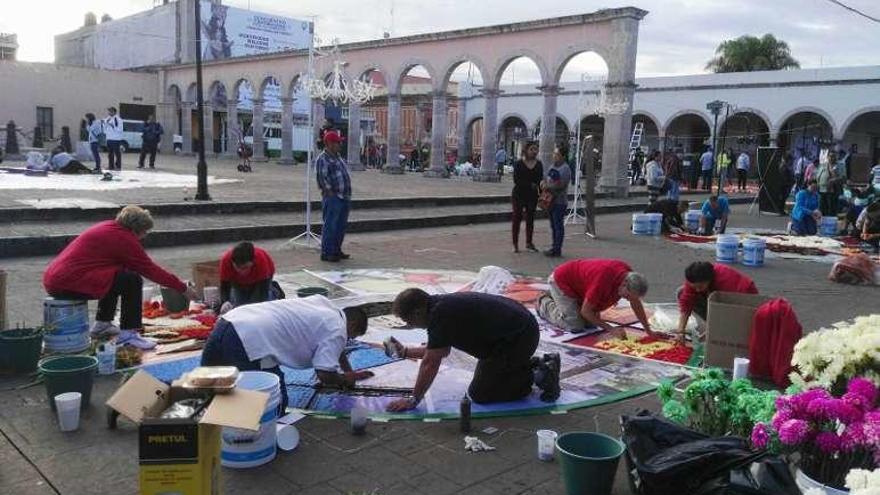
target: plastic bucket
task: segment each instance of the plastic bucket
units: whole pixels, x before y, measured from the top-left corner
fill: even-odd
[[[688,210],[685,215],[685,222],[686,230],[690,232],[697,232],[700,228],[700,219],[702,215],[701,211],[697,210]]]
[[[647,213],[651,231],[651,235],[657,236],[661,235],[662,229],[662,225],[663,215],[660,213]]]
[[[237,385],[238,388],[269,393],[270,397],[260,421],[260,428],[258,432],[248,430],[232,428],[223,428],[221,442],[221,464],[226,467],[233,468],[248,468],[260,466],[273,460],[277,455],[276,422],[279,415],[279,407],[281,403],[280,379],[276,374],[260,371],[246,371],[242,373]]]
[[[297,297],[302,298],[308,297],[314,295],[319,295],[327,297],[329,294],[329,290],[323,287],[304,287],[296,290]]]
[[[619,460],[625,449],[623,443],[616,439],[600,433],[584,432],[564,433],[557,438],[556,447],[562,471],[563,482],[568,495],[610,495],[612,491]]]
[[[739,241],[738,237],[736,235],[728,234],[722,234],[717,236],[716,243],[716,258],[718,262],[725,263],[735,263],[737,260],[737,256]]]
[[[0,369],[4,369],[19,373],[26,373],[36,370],[42,349],[43,337],[41,332],[36,329],[13,329],[0,332]]]
[[[61,353],[75,353],[80,352],[88,348],[90,344],[89,329],[89,317],[87,301],[83,300],[64,300],[47,297],[43,302],[45,335],[44,340],[46,352]]]
[[[82,395],[78,392],[65,392],[54,397],[54,401],[59,423],[59,427],[62,432],[67,432],[74,431],[79,428],[81,404]]]
[[[743,245],[742,264],[747,266],[756,267],[762,267],[764,263],[766,244],[766,240],[754,238],[750,238],[743,241]]]
[[[161,292],[163,302],[167,310],[172,313],[177,313],[185,310],[189,308],[189,302],[183,294],[173,289],[162,287]]]
[[[55,397],[60,394],[68,392],[78,392],[82,395],[81,406],[85,407],[89,404],[93,385],[93,379],[98,367],[98,360],[91,356],[57,356],[45,358],[39,362],[38,369],[42,376],[46,387],[47,395],[51,408],[55,409]]]
[[[650,219],[647,214],[641,213],[637,213],[632,215],[632,231],[633,235],[652,235]]]
[[[836,216],[823,216],[821,220],[819,231],[820,235],[824,237],[835,237],[838,233],[838,220]]]

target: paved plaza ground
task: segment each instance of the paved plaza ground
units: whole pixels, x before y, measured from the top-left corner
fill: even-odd
[[[457,422],[396,422],[371,425],[365,437],[351,437],[345,421],[308,418],[297,424],[303,439],[296,451],[282,454],[268,466],[244,471],[224,470],[225,494],[337,494],[360,493],[393,494],[474,494],[563,493],[558,463],[541,463],[535,457],[535,431],[546,427],[561,432],[580,430],[618,434],[618,416],[643,408],[657,410],[657,402],[651,394],[631,400],[562,414],[473,421],[475,432],[492,425],[500,430],[493,435],[478,435],[498,449],[491,453],[465,454]],[[103,403],[119,383],[117,378],[99,377],[80,431],[68,434],[59,433],[41,385],[10,391],[20,380],[0,379],[0,493],[31,494],[137,494],[137,442],[135,426],[125,421],[117,432],[105,427]],[[397,267],[477,270],[484,265],[496,265],[537,276],[546,276],[559,261],[534,253],[511,253],[508,224],[495,223],[475,226],[350,235],[345,249],[354,256],[344,267]],[[619,257],[647,275],[652,285],[646,299],[651,302],[670,302],[686,265],[695,259],[711,260],[711,251],[696,250],[655,238],[630,236],[628,214],[599,216],[599,240],[590,240],[578,234],[579,227],[571,227],[564,248],[566,257]],[[785,296],[792,302],[805,329],[810,330],[870,311],[870,301],[877,301],[878,289],[833,284],[826,279],[830,265],[811,262],[775,259],[760,269],[743,269],[753,277],[762,293]],[[4,260],[2,268],[9,272],[10,321],[40,322],[43,292],[39,281],[49,257]],[[227,245],[203,245],[150,250],[156,260],[187,277],[192,262],[217,257]],[[260,243],[271,249],[280,273],[306,268],[320,270],[339,266],[321,263],[313,250],[283,248],[283,239]],[[750,216],[744,206],[736,207],[731,225],[782,228],[785,219],[767,216]],[[542,220],[535,234],[540,248],[549,242],[548,222]],[[629,494],[624,468],[619,468],[615,494]]]

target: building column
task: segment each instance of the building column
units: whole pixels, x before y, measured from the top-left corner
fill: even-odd
[[[403,174],[404,172],[400,164],[400,137],[401,115],[401,98],[400,94],[388,94],[387,99],[388,106],[387,147],[387,152],[386,163],[382,170],[384,173],[395,174]]]
[[[184,155],[192,156],[194,153],[192,128],[194,103],[188,102],[184,102],[181,106],[182,115],[181,116],[181,121],[182,151]]]
[[[227,124],[226,131],[227,149],[225,153],[227,157],[237,157],[238,153],[238,140],[240,135],[238,115],[238,99],[231,99],[227,101]]]
[[[556,132],[557,102],[561,87],[553,85],[548,85],[537,88],[542,91],[543,99],[543,106],[539,139],[539,157],[546,168],[552,165],[553,161],[553,152],[556,145]]]
[[[365,171],[364,165],[361,161],[361,108],[359,104],[353,103],[348,103],[348,115],[347,158],[347,163],[349,170],[356,171]]]
[[[467,100],[464,98],[458,98],[457,103],[458,107],[457,136],[458,140],[457,157],[457,162],[460,163],[470,155],[470,150],[468,147],[470,140],[467,134],[468,129],[467,122],[467,116],[466,112],[467,108]]]
[[[430,168],[424,173],[424,177],[449,178],[449,173],[446,167],[445,159],[446,145],[446,137],[448,126],[448,114],[447,97],[445,91],[437,91],[433,93],[431,149],[430,162]]]
[[[500,91],[496,89],[483,89],[482,92],[485,105],[483,116],[483,125],[482,148],[481,162],[479,172],[474,176],[474,180],[480,182],[499,182],[501,178],[498,174],[494,158],[498,136],[497,123],[497,104]]]
[[[293,108],[294,98],[280,98],[282,107],[281,124],[281,154],[278,164],[291,165],[295,164],[293,157]]]
[[[611,105],[612,109],[623,109],[605,114],[603,145],[603,170],[599,185],[602,190],[610,193],[617,197],[627,197],[629,189],[629,181],[627,175],[629,147],[632,130],[632,105],[635,88],[635,83],[606,83],[606,101]]]
[[[267,161],[265,153],[265,144],[263,136],[264,130],[264,101],[261,99],[253,99],[253,120],[252,124],[253,134],[253,143],[252,147],[253,151],[252,161]]]

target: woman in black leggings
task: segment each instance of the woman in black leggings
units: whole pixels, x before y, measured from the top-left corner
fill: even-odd
[[[538,149],[538,143],[531,141],[525,144],[523,152],[523,158],[514,163],[514,186],[512,194],[513,215],[512,220],[512,239],[515,252],[519,252],[519,241],[520,225],[524,217],[526,222],[526,249],[537,252],[533,242],[534,221],[539,193],[539,186],[544,174],[542,162],[537,159]]]

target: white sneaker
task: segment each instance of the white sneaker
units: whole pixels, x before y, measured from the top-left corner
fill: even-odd
[[[115,325],[110,322],[100,321],[96,321],[92,327],[90,331],[90,336],[97,338],[103,338],[115,336],[120,333],[120,329]]]

